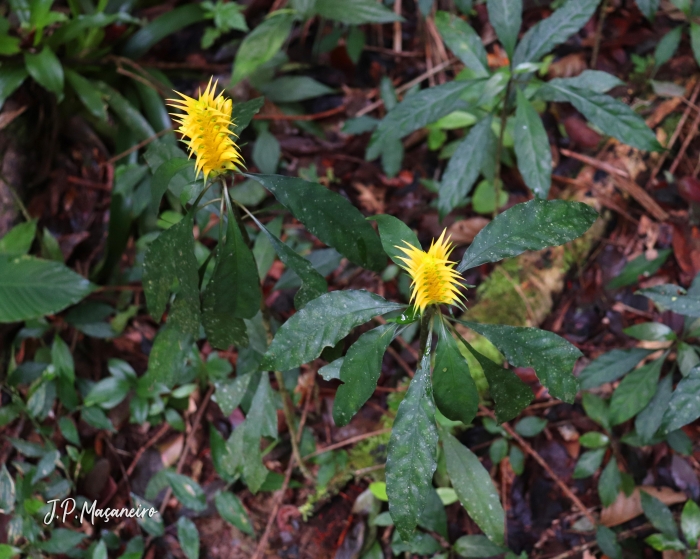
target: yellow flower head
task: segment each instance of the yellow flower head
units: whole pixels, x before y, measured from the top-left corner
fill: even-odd
[[[224,98],[223,93],[215,97],[216,82],[212,85],[211,79],[203,94],[201,90],[198,100],[175,92],[184,99],[171,99],[169,105],[184,111],[184,114],[171,114],[180,126],[178,130],[185,136],[184,143],[188,145],[190,158],[194,153],[196,157],[196,164],[197,177],[202,171],[206,180],[209,175],[223,173],[229,170],[237,170],[237,164],[243,163],[238,147],[231,137],[232,133],[228,128],[233,124],[231,119],[232,111],[232,100]]]
[[[449,244],[449,239],[444,240],[446,229],[441,235],[438,240],[433,242],[427,253],[406,242],[406,247],[395,247],[405,253],[406,257],[399,257],[405,264],[405,268],[413,280],[411,302],[423,313],[428,305],[435,304],[461,305],[459,287],[459,274],[453,269],[456,263],[448,260],[453,247]]]

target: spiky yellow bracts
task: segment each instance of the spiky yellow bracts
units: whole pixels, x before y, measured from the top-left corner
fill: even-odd
[[[459,287],[459,275],[454,269],[455,263],[448,260],[452,248],[448,240],[444,240],[446,229],[437,240],[433,242],[427,253],[407,243],[405,247],[395,247],[405,253],[406,257],[399,257],[405,263],[404,267],[413,280],[411,302],[423,313],[430,304],[461,305]]]
[[[196,164],[197,177],[202,171],[206,180],[210,174],[218,174],[231,170],[237,170],[237,165],[243,163],[238,147],[232,138],[232,133],[229,128],[232,124],[232,101],[224,97],[222,93],[215,97],[216,84],[211,79],[203,94],[200,89],[199,99],[194,99],[176,91],[183,99],[169,99],[169,106],[182,110],[185,114],[171,114],[180,126],[178,130],[186,138],[182,141],[188,145],[190,158],[194,153],[196,157]]]

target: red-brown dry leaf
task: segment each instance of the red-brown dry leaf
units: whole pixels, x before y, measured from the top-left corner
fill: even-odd
[[[588,124],[582,118],[577,115],[573,115],[563,119],[563,124],[567,134],[574,142],[583,147],[590,148],[596,147],[600,142],[602,138],[601,135],[588,126]]]
[[[491,220],[481,217],[475,217],[458,221],[454,223],[447,228],[447,234],[453,244],[468,244],[472,242],[474,238]]]
[[[550,65],[548,72],[548,76],[551,78],[556,78],[573,77],[577,76],[587,69],[588,65],[585,57],[585,53],[583,52],[569,54],[557,60]]]
[[[700,229],[687,223],[674,223],[673,228],[674,232],[673,237],[673,248],[676,259],[680,267],[685,274],[694,277],[700,272]]]
[[[631,496],[627,497],[623,491],[619,493],[614,503],[608,507],[603,508],[601,512],[601,523],[608,527],[618,526],[642,514],[643,510],[641,504],[640,489],[652,496],[655,497],[668,506],[687,501],[687,496],[682,492],[675,491],[667,487],[658,488],[651,486],[643,486],[635,489]]]

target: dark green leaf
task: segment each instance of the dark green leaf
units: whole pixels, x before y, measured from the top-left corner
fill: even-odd
[[[0,110],[5,102],[19,87],[24,81],[28,75],[28,73],[24,65],[19,66],[15,66],[7,64],[3,64],[0,68]]]
[[[449,419],[469,425],[478,411],[479,395],[476,385],[470,373],[469,367],[456,342],[442,319],[437,324],[438,340],[434,365],[433,380],[434,399],[438,409]]]
[[[503,45],[509,58],[512,58],[514,52],[522,22],[522,0],[487,0],[489,19],[500,41]]]
[[[64,554],[72,550],[78,546],[86,536],[85,534],[61,528],[52,530],[50,539],[44,542],[40,542],[36,544],[38,548],[48,553],[59,555]]]
[[[171,388],[184,367],[186,358],[192,348],[193,336],[181,330],[171,319],[165,327],[157,333],[149,358],[147,375],[152,383],[159,382]]]
[[[366,322],[376,316],[402,309],[403,305],[389,302],[374,294],[364,291],[349,290],[327,293],[310,302],[287,321],[278,331],[265,356],[262,367],[266,369],[286,371],[309,362],[319,356],[325,347],[333,347],[355,327]]]
[[[397,249],[397,247],[406,247],[409,245],[421,249],[422,248],[415,233],[402,221],[390,215],[383,214],[374,216],[368,219],[376,221],[378,225],[381,243],[385,252],[394,263],[400,266],[406,265],[400,258],[406,257],[405,253]]]
[[[622,377],[630,371],[643,359],[653,352],[640,348],[631,348],[633,349],[621,350],[616,349],[602,355],[593,361],[580,372],[579,377],[582,389],[586,390],[598,387],[605,383],[614,381]]]
[[[117,116],[136,136],[138,140],[146,140],[152,138],[155,134],[155,132],[150,124],[141,113],[125,98],[118,91],[101,81],[94,82],[95,87],[104,97],[112,110]]]
[[[381,156],[382,169],[388,177],[392,178],[398,175],[402,165],[405,153],[402,141],[395,138],[388,138],[383,148]]]
[[[61,433],[66,440],[72,444],[79,446],[81,445],[80,438],[78,433],[77,428],[73,420],[67,416],[63,416],[59,421],[59,426]]]
[[[218,493],[215,498],[215,503],[217,510],[223,519],[231,524],[243,532],[250,535],[254,535],[252,524],[243,505],[236,495],[230,492],[226,491]]]
[[[625,84],[618,78],[608,73],[594,70],[585,70],[577,76],[569,78],[554,78],[547,83],[591,91],[598,93],[605,93],[611,89]]]
[[[600,497],[602,505],[606,507],[610,506],[616,500],[621,488],[622,480],[616,459],[612,456],[601,474],[598,484],[598,493]]]
[[[351,2],[339,2],[335,0],[316,0],[313,11],[318,15],[324,18],[342,22],[348,25],[359,25],[367,23],[386,23],[396,21],[402,21],[402,18],[381,4],[372,0],[354,0]]]
[[[188,184],[194,181],[194,162],[190,159],[183,157],[168,160],[162,163],[156,170],[151,181],[151,204],[154,209],[158,209],[162,197],[168,189],[172,180],[177,176],[184,177]]]
[[[46,46],[36,55],[25,51],[24,58],[26,68],[30,76],[39,84],[49,91],[57,95],[59,100],[63,97],[64,83],[64,73],[61,63],[50,47]]]
[[[232,133],[239,137],[245,128],[246,129],[254,117],[260,110],[264,104],[264,97],[258,97],[248,101],[234,105],[233,107],[231,120],[233,121]]]
[[[49,475],[56,469],[56,465],[60,458],[60,453],[56,450],[47,453],[43,456],[37,465],[33,475],[31,483],[33,485]]]
[[[616,425],[628,420],[644,409],[654,396],[664,358],[656,360],[637,369],[628,374],[617,387],[613,395],[610,405],[610,424]]]
[[[573,365],[582,354],[578,349],[563,338],[551,332],[533,328],[480,324],[469,322],[462,322],[463,324],[489,339],[505,356],[510,363],[517,367],[533,367],[541,383],[556,397],[572,404],[578,390],[578,381],[572,374]]]
[[[36,220],[21,223],[15,226],[0,239],[0,255],[9,256],[21,256],[28,253],[36,235],[36,228],[37,224]]]
[[[72,70],[65,68],[65,77],[87,110],[95,117],[103,121],[107,120],[106,104],[103,100],[101,95],[95,88],[91,82]]]
[[[392,540],[391,550],[395,556],[399,554],[413,554],[421,556],[432,556],[442,549],[437,540],[432,536],[423,532],[414,532],[407,541],[402,541],[399,532],[395,531]]]
[[[520,420],[515,426],[515,431],[523,437],[533,437],[542,432],[547,425],[547,420],[545,419],[534,416],[528,416]]]
[[[84,407],[81,412],[81,419],[89,425],[98,429],[105,430],[109,432],[114,432],[116,431],[111,421],[104,412],[103,410],[98,407]]]
[[[446,84],[423,90],[407,97],[386,115],[372,135],[366,154],[366,160],[373,160],[380,156],[388,142],[399,139],[423,127],[460,108],[464,108],[468,105],[461,99],[462,94],[476,82],[470,81],[453,81]]]
[[[472,70],[476,77],[486,77],[490,75],[486,51],[480,37],[470,25],[453,14],[439,10],[435,16],[435,24],[441,36],[450,50],[464,63],[466,67]]]
[[[120,403],[126,396],[130,389],[130,384],[128,380],[114,376],[110,376],[94,384],[84,399],[84,406],[91,406],[98,405],[105,409],[111,409]]]
[[[440,184],[438,206],[441,216],[446,216],[456,207],[464,202],[467,196],[471,191],[486,157],[491,155],[491,144],[494,143],[495,137],[491,127],[492,117],[488,116],[475,125],[468,134],[459,144],[453,155],[450,159]]]
[[[272,59],[272,57],[280,51],[291,30],[295,15],[287,11],[275,11],[251,32],[246,35],[237,52],[234,63],[231,84],[234,85],[251,74],[262,65]]]
[[[143,280],[144,292],[150,313],[156,320],[160,320],[173,290],[173,282],[176,278],[178,283],[176,300],[172,307],[169,319],[183,332],[195,336],[199,334],[200,312],[198,265],[194,252],[193,222],[192,214],[188,214],[179,222],[161,233],[148,247],[145,255],[143,269]]]
[[[670,60],[677,50],[680,44],[683,27],[679,26],[665,34],[657,44],[654,53],[654,60],[657,68],[661,66]]]
[[[624,143],[645,151],[659,151],[661,147],[653,131],[649,129],[643,118],[632,110],[628,105],[607,95],[563,85],[559,83],[549,82],[540,89],[538,93],[544,100],[559,102],[569,102],[604,133],[614,137]]]
[[[426,504],[418,520],[418,526],[426,530],[438,533],[445,538],[448,538],[447,525],[447,517],[445,508],[439,495],[435,489],[431,486],[427,496]]]
[[[672,513],[668,506],[661,502],[660,500],[644,491],[640,491],[641,502],[644,513],[654,527],[665,535],[671,538],[678,538],[678,529]]]
[[[652,399],[646,407],[638,415],[635,420],[635,428],[642,442],[649,444],[662,423],[663,417],[668,408],[672,395],[672,375],[668,375],[659,382],[654,395]]]
[[[337,91],[307,76],[284,76],[273,81],[261,87],[261,91],[270,102],[277,103],[289,103],[303,101],[336,92]]]
[[[158,537],[164,534],[164,526],[161,514],[157,510],[151,503],[143,499],[132,493],[131,496],[135,505],[139,506],[143,509],[156,511],[152,517],[149,513],[137,518],[137,523],[150,535]]]
[[[660,0],[636,0],[637,5],[646,18],[650,20],[654,20],[657,11],[659,7]]]
[[[402,539],[406,542],[411,537],[429,497],[428,492],[433,491],[432,480],[437,464],[437,449],[438,435],[435,423],[435,410],[430,387],[430,357],[427,353],[423,358],[419,368],[411,383],[404,399],[399,406],[388,446],[386,465],[386,486],[391,516]]]
[[[617,534],[609,528],[602,525],[597,527],[596,537],[596,541],[601,550],[611,559],[622,559],[622,549],[617,541]]]
[[[518,161],[518,167],[526,184],[536,196],[543,199],[547,198],[551,184],[552,160],[548,137],[541,119],[539,115],[520,89],[517,89],[517,107],[514,128],[514,147]],[[496,0],[505,3],[508,0]]]
[[[280,145],[276,137],[267,130],[263,130],[258,136],[253,147],[252,154],[253,161],[260,171],[268,174],[275,173],[279,164],[281,153]]]
[[[583,394],[582,401],[586,415],[594,421],[603,427],[609,430],[610,426],[608,402],[598,396],[587,392]]]
[[[142,57],[152,47],[166,37],[188,26],[205,19],[206,13],[199,4],[193,3],[171,9],[148,24],[138,31],[128,39],[122,50],[122,54],[127,57],[136,59]]]
[[[0,256],[0,322],[17,322],[56,313],[77,302],[92,292],[96,287],[86,279],[71,270],[61,263],[27,256],[13,258]]]
[[[324,366],[319,369],[318,372],[326,382],[335,379],[340,380],[340,372],[345,357],[341,357]]]
[[[504,545],[505,514],[499,499],[498,493],[489,474],[476,456],[469,449],[464,446],[444,428],[440,428],[440,437],[445,455],[447,472],[461,503],[467,511],[469,515],[491,540],[498,545]]]
[[[514,473],[519,476],[524,473],[525,461],[525,457],[522,450],[518,447],[511,444],[509,452],[509,459],[510,465]]]
[[[592,450],[584,452],[580,457],[575,467],[572,477],[574,479],[581,479],[592,476],[597,471],[601,464],[606,451],[605,447],[600,449]]]
[[[644,254],[627,263],[619,275],[612,279],[606,286],[607,289],[615,289],[637,283],[640,276],[649,277],[658,271],[665,262],[672,252],[672,249],[665,249],[658,252],[658,256],[652,260],[648,260]]]
[[[15,496],[16,494],[14,481],[5,464],[3,464],[0,470],[0,512],[5,515],[11,514],[14,509],[15,503]]]
[[[684,506],[681,517],[681,527],[683,534],[691,548],[696,548],[698,540],[700,537],[700,507],[691,499],[689,499]]]
[[[213,397],[214,401],[218,404],[225,416],[229,416],[238,407],[248,388],[252,375],[251,373],[239,376],[232,380],[228,380],[215,383],[216,391]]]
[[[690,28],[690,33],[691,45],[694,56],[697,63],[700,64],[700,24],[691,21]]]
[[[700,365],[691,370],[689,374],[679,382],[674,392],[667,409],[662,422],[664,432],[669,433],[691,423],[700,417]]]
[[[681,287],[670,284],[664,284],[640,290],[636,293],[646,296],[656,303],[662,310],[669,310],[685,316],[694,317],[700,317],[700,297],[690,295],[686,295],[686,291]]]
[[[399,324],[389,323],[380,326],[363,334],[350,348],[342,363],[340,370],[340,379],[343,383],[337,389],[333,407],[333,417],[336,425],[341,426],[347,425],[355,414],[373,394],[380,376],[383,357],[397,330]]]
[[[529,250],[539,250],[546,247],[561,245],[581,236],[591,227],[598,217],[597,211],[583,203],[558,200],[549,201],[536,199],[513,207],[500,214],[479,232],[465,254],[457,269],[461,272],[488,262],[495,262],[504,258],[515,256]]]
[[[670,341],[676,339],[676,334],[672,329],[664,324],[656,322],[649,322],[647,323],[642,323],[623,329],[624,333],[631,337],[639,340],[652,341]]]
[[[502,554],[507,552],[509,549],[495,544],[485,536],[481,535],[467,535],[459,538],[454,544],[453,549],[459,556],[467,558],[487,558]]]
[[[200,486],[192,479],[184,475],[176,473],[170,470],[166,470],[164,474],[176,498],[187,508],[197,511],[202,511],[206,506],[206,497]]]
[[[178,519],[177,528],[178,539],[183,552],[188,559],[198,559],[200,543],[199,534],[196,525],[188,517],[182,516]]]
[[[505,459],[508,454],[508,442],[503,438],[499,438],[493,441],[489,448],[489,456],[493,465],[499,465],[502,460]]]
[[[274,194],[277,199],[291,211],[294,216],[306,225],[307,229],[323,242],[337,250],[355,264],[377,271],[384,270],[386,261],[380,240],[372,227],[355,207],[342,197],[319,184],[310,182],[297,178],[274,175],[251,175],[249,177],[259,182]]]
[[[550,17],[539,22],[529,29],[518,45],[513,56],[512,65],[516,69],[520,64],[528,62],[536,62],[581,29],[591,18],[595,12],[600,0],[568,0],[565,4],[553,13]]]
[[[607,447],[610,441],[607,435],[594,431],[590,431],[581,436],[579,439],[580,444],[586,448],[590,449],[594,449]]]

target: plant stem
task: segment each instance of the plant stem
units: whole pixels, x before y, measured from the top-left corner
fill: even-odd
[[[603,0],[600,9],[598,22],[591,60],[591,69],[595,70],[597,64],[602,36],[604,24],[607,14],[607,10],[608,0]]]
[[[431,327],[431,323],[435,310],[435,306],[429,306],[423,314],[421,319],[420,334],[420,354],[422,357],[426,353],[430,339]]]
[[[512,88],[513,78],[511,77],[508,82],[506,89],[501,116],[499,136],[497,145],[494,178],[495,204],[493,215],[494,219],[498,214],[501,189],[501,160],[505,130],[507,122],[507,115],[508,103]]]

